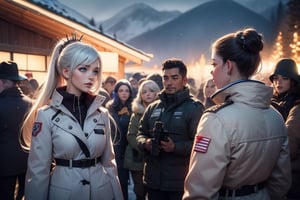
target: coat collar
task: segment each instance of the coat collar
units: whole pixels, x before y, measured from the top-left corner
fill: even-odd
[[[20,88],[15,86],[15,87],[8,88],[4,90],[0,93],[0,97],[12,96],[19,97],[23,97],[24,95]]]
[[[105,97],[101,95],[95,95],[93,102],[88,109],[87,115],[88,115],[92,112],[93,112],[98,109],[102,105],[105,100]],[[50,105],[57,108],[61,106],[63,100],[63,96],[55,89],[52,95],[52,96],[51,100]],[[62,88],[57,88],[60,89],[64,89]],[[91,94],[86,94],[89,95]]]
[[[169,109],[175,107],[183,102],[188,99],[192,97],[190,94],[189,90],[186,86],[183,90],[178,92],[174,94],[166,94],[164,90],[159,94],[159,97],[164,106],[164,107]]]
[[[270,104],[270,100],[272,96],[273,92],[273,91],[272,87],[267,86],[263,83],[259,81],[251,80],[240,80],[229,84],[215,92],[212,96],[212,100],[217,104],[221,104],[225,102],[226,101],[230,100],[237,103],[241,103],[249,105],[253,107],[262,108],[268,108]]]

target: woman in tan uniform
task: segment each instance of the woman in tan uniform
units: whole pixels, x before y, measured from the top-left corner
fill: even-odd
[[[279,113],[269,106],[272,95],[272,88],[260,82],[249,79],[257,70],[261,60],[259,52],[263,49],[262,36],[253,29],[245,29],[235,33],[231,33],[220,38],[213,44],[212,55],[212,63],[213,69],[211,73],[218,90],[211,98],[217,105],[206,111],[200,120],[191,155],[189,169],[185,182],[185,191],[183,199],[195,199],[199,200],[208,199],[260,199],[267,200],[282,199],[288,190],[291,182],[288,140],[284,122]]]

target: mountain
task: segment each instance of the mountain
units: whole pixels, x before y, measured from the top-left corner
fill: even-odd
[[[56,0],[28,0],[31,2],[35,3],[35,4],[48,10],[66,18],[74,21],[91,29],[99,32],[99,29],[95,26],[91,25],[90,21],[91,20],[86,17],[73,9],[63,4]]]
[[[273,28],[271,23],[266,19],[257,13],[234,1],[230,0],[215,0],[200,5],[188,11],[171,21],[155,29],[140,35],[126,42],[127,43],[146,52],[153,53],[154,57],[150,63],[145,63],[146,66],[160,65],[166,58],[175,57],[182,59],[187,63],[198,61],[201,55],[205,56],[206,60],[210,60],[210,50],[211,44],[214,40],[223,35],[230,32],[234,32],[245,27],[254,27],[265,36],[266,45],[270,43],[274,37],[272,32]]]
[[[102,30],[106,33],[111,35],[115,35],[117,39],[122,41],[126,41],[136,36],[146,32],[166,23],[175,18],[179,16],[182,13],[178,11],[158,11],[144,3],[136,3],[122,10],[112,17],[104,21],[99,23],[99,26],[102,26]]]

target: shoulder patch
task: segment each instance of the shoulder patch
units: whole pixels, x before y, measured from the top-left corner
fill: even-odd
[[[197,135],[195,139],[194,150],[195,152],[204,153],[206,153],[208,149],[209,145],[211,141],[211,138],[206,137],[204,136],[198,135],[198,137]]]
[[[35,137],[41,132],[42,128],[42,122],[35,122],[33,126],[32,132],[32,136]]]
[[[234,103],[234,102],[230,100],[231,101],[227,101],[219,105],[216,105],[211,107],[204,111],[207,112],[211,112],[215,113],[224,108]]]

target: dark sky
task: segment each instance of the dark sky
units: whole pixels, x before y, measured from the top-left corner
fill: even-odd
[[[211,0],[83,0],[57,0],[60,2],[71,8],[72,8],[78,11],[82,14],[89,18],[93,18],[92,17],[98,21],[108,19],[121,10],[135,3],[145,3],[160,11],[165,10],[178,10],[184,12],[196,6]],[[255,10],[260,11],[264,9],[264,6],[278,2],[279,0],[233,0],[235,1],[246,6],[246,7],[250,7]],[[216,0],[219,1],[228,1],[226,0]]]
[[[132,4],[136,3],[140,3],[142,2],[147,4],[158,10],[178,10],[183,12],[188,10],[200,4],[210,0],[83,0],[85,1],[79,0],[57,0],[60,2],[78,11],[82,14],[90,18],[93,17],[98,20],[104,20],[112,16],[122,9],[127,7]]]

